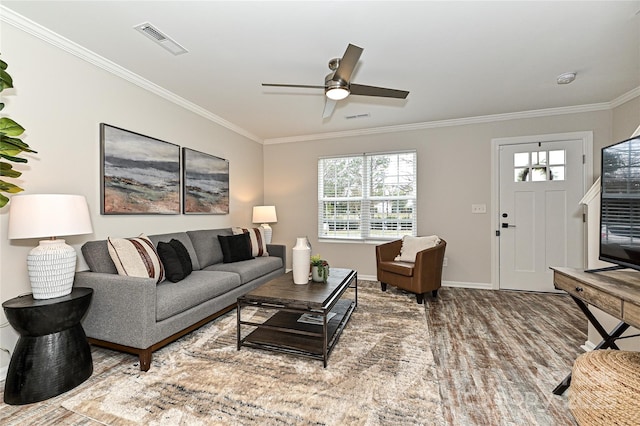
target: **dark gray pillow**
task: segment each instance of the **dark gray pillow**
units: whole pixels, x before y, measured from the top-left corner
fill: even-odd
[[[174,283],[182,280],[186,277],[183,266],[175,249],[171,245],[170,243],[164,242],[158,242],[157,251],[165,270],[165,278]]]
[[[183,270],[185,277],[192,273],[193,269],[192,261],[188,251],[181,241],[176,239],[172,239],[168,242],[175,251],[177,255]]]
[[[250,237],[248,233],[241,234],[229,236],[217,235],[223,254],[223,263],[231,263],[240,261],[253,259],[251,248]]]

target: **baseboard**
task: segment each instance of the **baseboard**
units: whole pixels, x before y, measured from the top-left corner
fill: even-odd
[[[593,351],[597,345],[588,340],[587,339],[584,344],[580,346],[585,352]]]
[[[377,281],[377,276],[364,275],[358,274],[358,280],[369,281]]]
[[[6,378],[8,371],[8,366],[6,366],[1,368],[0,369],[0,381],[4,381]]]
[[[443,287],[450,287],[465,288],[474,289],[493,290],[491,283],[485,283],[465,282],[447,281],[443,281],[442,284]]]

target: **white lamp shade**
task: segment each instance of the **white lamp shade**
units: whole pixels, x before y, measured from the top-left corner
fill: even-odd
[[[253,209],[253,220],[252,218],[253,223],[273,223],[277,222],[277,217],[276,213],[275,206],[254,206]]]
[[[72,235],[88,234],[93,232],[87,203],[85,197],[80,195],[58,194],[35,194],[31,195],[17,195],[12,197],[10,202],[8,235],[9,239],[45,238]]]

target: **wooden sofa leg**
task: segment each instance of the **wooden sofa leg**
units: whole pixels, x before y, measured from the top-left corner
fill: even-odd
[[[150,368],[151,361],[152,357],[152,350],[149,348],[146,349],[141,351],[139,354],[140,370],[145,372],[149,370]]]
[[[387,288],[387,284],[386,283],[380,282],[381,286],[381,290],[384,292],[385,292]]]
[[[422,293],[418,293],[420,294],[416,294],[416,299],[418,304],[423,304],[424,296],[426,294]]]
[[[432,296],[435,298],[437,298],[438,290],[437,288],[436,290],[432,290]]]

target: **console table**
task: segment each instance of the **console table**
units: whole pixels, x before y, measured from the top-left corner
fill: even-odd
[[[93,370],[91,351],[80,321],[88,309],[93,292],[91,288],[75,287],[69,295],[48,299],[35,299],[30,295],[18,297],[5,301],[2,305],[8,320],[20,335],[10,362],[5,383],[4,400],[7,404],[20,405],[41,401],[58,395],[75,387],[90,377]]]
[[[554,274],[554,285],[556,289],[566,291],[572,298],[603,339],[594,349],[619,349],[615,342],[630,326],[640,328],[640,272],[633,270],[619,270],[596,272],[589,272],[579,269],[560,267],[552,267]],[[592,305],[620,320],[619,324],[610,332],[607,332],[588,308],[587,305]],[[552,392],[557,395],[561,395],[569,387],[571,380],[571,373]]]

